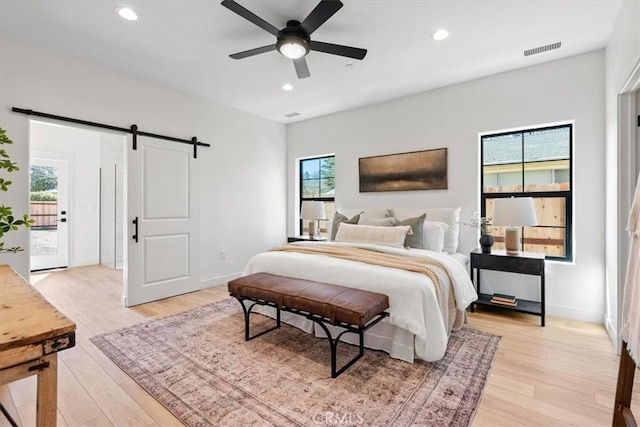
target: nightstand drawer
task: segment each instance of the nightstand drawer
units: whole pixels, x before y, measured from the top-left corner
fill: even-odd
[[[510,256],[505,256],[486,254],[471,253],[471,263],[475,268],[525,274],[531,274],[538,275],[544,273],[544,258],[533,258],[516,255]]]

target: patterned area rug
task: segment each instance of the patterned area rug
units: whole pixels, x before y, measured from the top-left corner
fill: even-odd
[[[436,363],[417,361],[413,364],[390,358],[386,353],[367,349],[363,357],[336,379],[331,379],[329,343],[283,323],[281,328],[248,342],[244,342],[244,319],[238,302],[232,298],[221,302],[95,337],[91,339],[104,353],[185,424],[191,426],[308,426],[339,425],[388,426],[465,426],[470,424],[476,410],[500,340],[498,336],[467,329],[452,334],[445,357]],[[257,314],[252,314],[252,333],[273,325],[273,320]],[[357,347],[340,343],[338,347],[338,366],[357,352]]]

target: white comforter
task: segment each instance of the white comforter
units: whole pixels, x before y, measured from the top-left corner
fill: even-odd
[[[390,305],[389,316],[385,321],[403,330],[408,331],[415,336],[414,345],[416,355],[423,360],[432,361],[441,359],[446,351],[448,334],[437,303],[434,287],[428,276],[413,272],[334,258],[326,256],[277,251],[271,251],[256,255],[249,260],[244,273],[249,274],[262,272],[347,286],[382,293],[388,295]],[[464,265],[447,254],[415,249],[408,250],[368,244],[349,244],[334,242],[297,242],[296,245],[349,245],[371,250],[405,256],[430,257],[441,263],[447,270],[451,279],[456,302],[457,309],[464,310],[469,304],[478,298]],[[312,322],[298,316],[283,316],[283,320],[309,332],[313,330]],[[393,353],[394,345],[372,345],[372,347],[385,350],[393,357],[413,361],[412,353],[410,358],[399,350],[397,355]],[[388,337],[392,342],[394,337]],[[392,334],[398,335],[395,330]]]

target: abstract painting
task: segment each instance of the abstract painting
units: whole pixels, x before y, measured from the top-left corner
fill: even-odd
[[[447,189],[447,148],[396,154],[362,158],[359,159],[360,192],[374,192],[420,190]]]

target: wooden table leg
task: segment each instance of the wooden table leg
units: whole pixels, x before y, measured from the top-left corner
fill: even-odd
[[[616,427],[629,426],[635,426],[637,425],[630,409],[633,390],[633,386],[636,364],[630,356],[627,349],[627,343],[623,341],[623,345],[621,355],[615,399],[614,414],[612,426]]]
[[[48,367],[38,371],[37,378],[37,396],[36,425],[39,427],[55,427],[57,422],[57,352],[46,356],[42,357],[42,361],[50,363]]]

